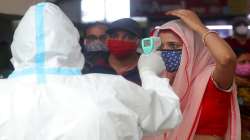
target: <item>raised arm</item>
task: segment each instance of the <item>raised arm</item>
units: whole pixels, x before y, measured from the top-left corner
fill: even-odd
[[[122,86],[123,90],[119,90],[117,97],[123,102],[123,104],[132,110],[138,115],[139,125],[143,131],[144,135],[163,132],[167,129],[171,129],[176,127],[180,122],[182,118],[180,109],[179,98],[177,97],[169,84],[169,80],[165,78],[161,78],[157,75],[165,68],[163,61],[159,59],[161,59],[160,55],[154,55],[148,56],[142,55],[139,60],[138,65],[140,74],[142,81],[142,87],[127,81],[123,79],[123,84]]]
[[[206,27],[201,21],[200,19],[193,11],[184,9],[178,9],[180,10],[175,10],[167,12],[168,13],[165,14],[179,17],[184,22],[192,29],[201,35],[203,39],[205,46],[207,47],[211,54],[214,58],[216,62],[216,67],[214,71],[212,76],[215,81],[219,86],[219,87],[223,89],[227,89],[232,85],[234,77],[234,73],[236,64],[236,56],[230,46],[221,38],[216,34],[212,32],[209,32],[209,31]]]

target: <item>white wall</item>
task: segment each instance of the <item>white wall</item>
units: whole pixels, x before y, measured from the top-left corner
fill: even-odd
[[[58,6],[59,4],[59,6],[70,19],[74,22],[80,23],[81,21],[81,0],[61,0],[61,2],[59,2]]]
[[[18,15],[23,15],[30,6],[42,1],[46,1],[44,0],[0,0],[0,14]],[[81,0],[60,0],[62,1],[58,4],[60,7],[71,20],[75,22],[81,22]]]
[[[32,5],[38,2],[42,1],[44,0],[0,0],[0,13],[7,14],[19,15],[23,15],[28,8]]]

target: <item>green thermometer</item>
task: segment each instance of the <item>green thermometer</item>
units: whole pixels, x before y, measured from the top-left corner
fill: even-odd
[[[158,49],[161,45],[161,41],[159,37],[148,37],[150,38],[146,38],[142,39],[141,44],[143,51],[145,54],[149,54]]]

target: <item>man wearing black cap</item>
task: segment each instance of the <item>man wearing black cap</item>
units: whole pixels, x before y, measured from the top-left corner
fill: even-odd
[[[131,81],[140,85],[141,83],[137,67],[137,63],[139,58],[139,54],[137,52],[138,47],[140,42],[141,30],[139,24],[135,21],[129,18],[124,18],[118,20],[111,23],[110,27],[107,31],[109,37],[107,41],[107,46],[109,50],[109,55],[103,60],[97,61],[97,63],[86,73],[103,73],[121,75],[126,78],[126,79]]]

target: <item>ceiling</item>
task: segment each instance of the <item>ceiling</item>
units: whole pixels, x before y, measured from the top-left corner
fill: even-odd
[[[60,1],[67,1],[65,0],[0,0],[0,14],[15,15],[23,15],[28,8],[32,5],[36,4],[36,3],[44,1],[48,1],[52,2],[57,3]]]
[[[42,0],[1,0],[0,3],[0,12],[1,14],[16,15],[23,15],[28,8],[32,5],[38,2],[44,1]]]

